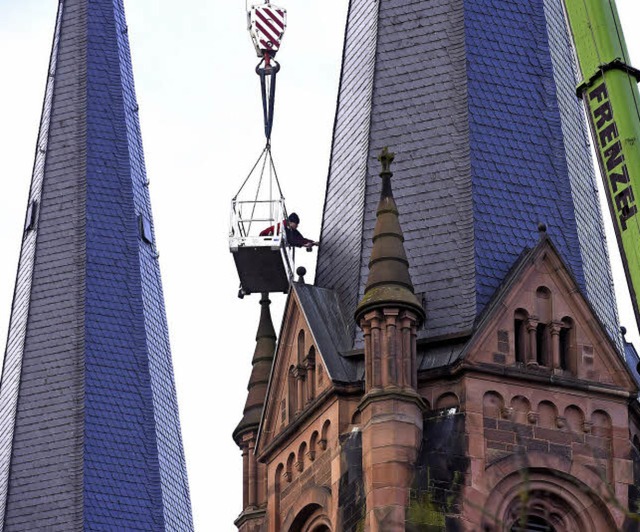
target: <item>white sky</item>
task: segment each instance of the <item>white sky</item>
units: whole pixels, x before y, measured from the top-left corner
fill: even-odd
[[[259,308],[257,295],[237,300],[237,275],[227,244],[229,203],[264,145],[258,79],[253,70],[257,61],[245,27],[244,2],[214,2],[203,0],[125,0],[143,137],[171,338],[177,389],[196,529],[200,531],[234,531],[233,521],[241,510],[241,456],[230,435],[242,416]],[[289,209],[302,215],[301,231],[307,237],[318,238],[337,90],[347,0],[328,0],[304,3],[281,0],[275,3],[288,9],[288,29],[278,58],[282,66],[279,78],[272,150]],[[0,0],[0,346],[5,342],[54,23],[57,0]],[[640,67],[640,32],[633,26],[640,18],[638,0],[616,0],[632,58]],[[613,267],[622,323],[630,330],[628,337],[640,346],[621,267]],[[273,295],[275,329],[279,329],[284,295]],[[298,253],[299,263],[307,266],[312,280],[314,254]],[[620,264],[614,237],[609,235],[611,257]]]

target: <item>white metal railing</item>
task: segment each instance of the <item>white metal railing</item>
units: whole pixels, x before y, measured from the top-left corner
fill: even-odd
[[[274,251],[279,250],[288,276],[291,280],[293,274],[295,257],[293,248],[287,245],[284,224],[287,214],[283,199],[273,200],[240,200],[232,199],[229,239],[230,252],[234,252],[241,248],[262,248],[269,247]],[[273,231],[269,234],[263,236],[259,234],[272,227]]]
[[[284,232],[282,225],[283,220],[285,220],[287,215],[283,200],[241,200],[233,199],[231,209],[230,238],[238,238],[255,237],[260,236],[261,232],[270,227],[274,227],[274,236]]]

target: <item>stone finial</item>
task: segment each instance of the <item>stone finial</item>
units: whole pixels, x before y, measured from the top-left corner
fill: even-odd
[[[245,432],[253,430],[257,431],[266,397],[267,386],[276,346],[276,335],[270,312],[270,301],[267,293],[263,293],[260,302],[261,310],[258,328],[256,336],[256,345],[252,361],[252,370],[247,388],[248,394],[243,413],[243,417],[233,433],[234,441],[239,442]]]
[[[425,316],[424,311],[415,294],[409,272],[409,265],[403,243],[404,237],[399,223],[397,206],[392,194],[390,165],[394,158],[394,154],[385,147],[378,158],[382,165],[381,177],[383,181],[381,195],[377,210],[377,218],[373,238],[373,246],[369,266],[369,274],[364,296],[357,307],[355,315],[357,322],[365,312],[375,308],[390,307],[410,308],[417,313],[419,322],[423,321]]]
[[[298,282],[305,285],[305,281],[304,276],[306,275],[307,271],[305,267],[304,266],[299,266],[296,270],[297,275],[298,273]]]
[[[382,166],[382,170],[381,175],[385,173],[390,173],[390,168],[393,161],[395,157],[395,154],[389,151],[388,147],[384,147],[379,156],[378,155],[378,160],[380,161]]]
[[[547,234],[547,227],[545,223],[541,222],[537,224],[539,225],[538,226],[539,238],[541,239],[546,238]]]

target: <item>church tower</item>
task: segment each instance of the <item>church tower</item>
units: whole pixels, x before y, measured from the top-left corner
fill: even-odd
[[[0,523],[2,530],[60,530],[132,529],[190,531],[193,527],[160,274],[144,162],[123,0],[60,0],[58,10],[16,284],[0,390]]]
[[[425,301],[428,317],[418,336],[422,340],[466,336],[524,247],[534,245],[537,225],[542,221],[610,334],[622,348],[608,260],[586,126],[575,88],[578,84],[561,2],[548,0],[488,2],[484,0],[382,0],[370,2],[354,0],[349,6],[344,52],[316,278],[317,285],[337,290],[349,315],[363,295],[379,185],[376,157],[387,144],[400,154],[395,164],[395,195],[402,216],[406,248],[415,289]],[[354,345],[363,345],[354,328]]]
[[[640,474],[640,415],[636,350],[621,338],[583,110],[575,94],[575,66],[561,2],[549,0],[380,0],[350,1],[315,284],[291,283],[256,438],[255,458],[264,468],[267,487],[260,530],[272,532],[401,531],[433,530],[493,532],[531,530],[590,532],[637,529]],[[386,145],[396,153],[391,192],[391,154],[383,151],[381,181],[377,156]]]

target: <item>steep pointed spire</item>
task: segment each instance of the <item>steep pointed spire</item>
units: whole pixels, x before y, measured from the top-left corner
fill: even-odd
[[[425,318],[425,313],[415,294],[409,271],[409,265],[403,243],[404,239],[398,217],[399,213],[392,192],[391,181],[392,173],[390,168],[395,156],[385,147],[378,158],[382,165],[380,176],[382,180],[382,186],[381,195],[377,210],[377,218],[373,238],[373,246],[369,263],[369,274],[364,295],[355,312],[356,322],[366,311],[387,306],[410,308],[416,312],[421,323]]]
[[[378,155],[381,139],[390,139],[404,150],[402,160],[395,163],[394,193],[402,211],[405,246],[410,250],[413,287],[429,302],[428,319],[418,333],[420,340],[467,335],[524,248],[535,245],[537,235],[530,230],[540,220],[544,220],[554,241],[613,338],[618,335],[618,321],[599,203],[593,192],[597,180],[591,163],[584,114],[575,97],[575,68],[561,2],[499,2],[500,9],[486,9],[486,0],[415,2],[352,0],[349,4],[338,98],[315,279],[315,285],[337,291],[349,322],[368,278],[364,266],[372,250],[368,237],[378,199],[368,192],[377,184],[377,170],[369,163]],[[523,100],[519,89],[532,84],[541,89]],[[362,348],[360,335],[353,334],[353,348]],[[412,37],[400,44],[397,36],[409,31]]]
[[[99,529],[192,531],[193,527],[170,350],[137,109],[123,0],[60,0],[29,201],[0,388],[0,530],[95,530]]]
[[[233,434],[234,440],[239,443],[242,435],[248,431],[257,431],[266,395],[267,387],[276,345],[276,335],[270,312],[270,301],[267,294],[263,293],[260,301],[261,309],[259,324],[256,336],[256,345],[252,361],[252,370],[247,389],[249,394],[243,411],[243,417]]]

